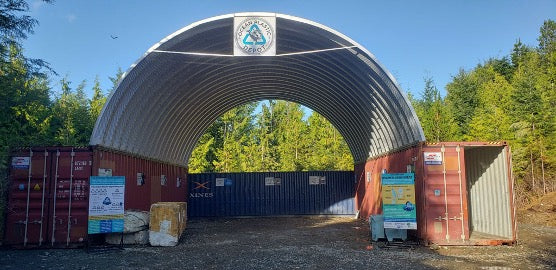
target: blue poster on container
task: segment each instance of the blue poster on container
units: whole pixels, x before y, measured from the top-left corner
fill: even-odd
[[[89,203],[88,234],[110,233],[117,232],[123,232],[124,224],[124,205],[125,183],[125,176],[90,176]]]
[[[381,178],[382,182],[382,197],[384,221],[384,228],[405,229],[417,229],[415,196],[414,177],[414,173],[399,173],[397,174],[382,174]]]

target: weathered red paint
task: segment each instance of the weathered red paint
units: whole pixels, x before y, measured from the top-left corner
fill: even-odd
[[[112,169],[112,175],[117,176],[125,176],[126,182],[125,208],[148,211],[151,204],[162,201],[171,202],[187,202],[187,186],[186,182],[188,169],[184,166],[172,165],[156,161],[133,156],[125,153],[96,148],[94,150],[93,175],[98,175],[99,169]],[[137,184],[137,173],[142,173],[144,182],[141,186]],[[163,174],[166,178],[165,186],[161,180]],[[181,183],[177,186],[178,178]]]
[[[183,166],[171,165],[108,150],[87,147],[83,148],[59,147],[43,147],[20,150],[13,153],[12,157],[30,157],[30,166],[26,168],[11,167],[9,178],[9,192],[4,243],[16,247],[69,247],[85,243],[87,239],[89,184],[89,176],[98,176],[99,168],[112,169],[112,176],[126,176],[125,209],[149,210],[151,203],[163,201],[185,202],[187,198],[187,168]],[[143,172],[145,181],[144,185],[137,185],[137,172]],[[161,175],[166,175],[166,184],[161,183]],[[177,185],[178,177],[182,183]]]
[[[83,243],[87,238],[88,196],[89,180],[92,164],[92,156],[89,148],[47,147],[45,148],[35,148],[14,152],[13,157],[31,157],[30,168],[11,168],[9,179],[9,198],[6,222],[6,229],[5,244],[23,247],[65,247],[76,244]]]
[[[358,180],[355,197],[356,205],[360,217],[368,220],[369,216],[382,213],[382,205],[380,175],[383,169],[390,173],[400,173],[407,172],[407,166],[412,164],[415,174],[415,184],[418,228],[416,233],[418,237],[428,243],[434,243],[444,245],[489,245],[512,244],[517,240],[515,213],[511,218],[513,238],[509,239],[470,239],[469,216],[467,186],[465,167],[465,147],[483,147],[496,146],[503,147],[507,154],[508,172],[508,187],[510,194],[509,207],[515,211],[515,206],[513,200],[513,183],[511,175],[511,155],[509,148],[505,142],[443,142],[432,144],[424,144],[376,158],[355,166],[355,175]],[[438,152],[443,153],[443,163],[439,165],[425,165],[423,152]]]
[[[412,165],[416,164],[413,160],[419,152],[419,148],[411,148],[397,152],[365,162],[367,163],[355,165],[355,175],[358,180],[355,197],[356,207],[359,211],[359,216],[368,220],[369,216],[382,213],[381,183],[380,178],[383,168],[389,173],[403,173],[407,172],[407,165]],[[419,205],[419,201],[415,202]]]

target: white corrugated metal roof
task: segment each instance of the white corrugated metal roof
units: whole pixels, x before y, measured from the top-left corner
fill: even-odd
[[[269,99],[282,99],[302,104],[320,113],[332,123],[344,137],[356,163],[424,140],[422,129],[411,105],[391,74],[380,65],[372,54],[352,40],[338,32],[314,22],[291,16],[271,13],[276,17],[276,56],[233,56],[233,27],[235,14],[220,16],[197,22],[174,33],[153,46],[125,73],[117,88],[108,100],[97,122],[92,135],[91,144],[178,164],[187,164],[192,151],[201,135],[220,115],[233,108],[248,102]],[[240,16],[268,16],[270,13],[248,13]]]

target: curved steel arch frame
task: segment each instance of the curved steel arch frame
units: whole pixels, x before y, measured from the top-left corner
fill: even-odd
[[[94,128],[90,144],[151,158],[174,164],[186,165],[198,140],[205,130],[224,112],[248,102],[269,99],[280,99],[300,103],[320,113],[336,127],[346,140],[356,164],[371,158],[402,149],[425,140],[419,121],[407,98],[391,74],[381,66],[372,54],[360,45],[339,32],[309,20],[276,13],[237,13],[210,18],[190,25],[170,35],[153,46],[124,74],[117,88],[110,96]],[[275,17],[275,38],[276,54],[272,56],[234,56],[234,17]]]

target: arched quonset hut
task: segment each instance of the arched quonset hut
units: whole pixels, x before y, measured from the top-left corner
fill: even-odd
[[[302,104],[318,112],[331,122],[345,138],[357,165],[368,159],[401,149],[424,141],[423,131],[411,105],[391,74],[381,66],[372,54],[359,44],[337,31],[306,19],[275,13],[239,13],[215,17],[194,23],[168,36],[148,50],[124,75],[116,90],[109,98],[95,126],[90,144],[174,164],[187,164],[196,143],[205,130],[224,112],[247,102],[269,99],[282,99]]]
[[[352,214],[356,211],[365,218],[382,212],[380,180],[382,170],[397,173],[415,168],[415,197],[417,222],[401,224],[418,230],[418,236],[427,241],[442,244],[492,244],[514,243],[516,238],[515,211],[509,147],[504,143],[440,143],[423,145],[424,135],[414,111],[394,79],[365,48],[340,33],[317,23],[287,15],[271,13],[241,13],[215,17],[192,24],[172,34],[153,46],[125,73],[116,90],[112,93],[95,125],[90,144],[96,147],[91,156],[90,149],[58,148],[33,149],[15,154],[12,169],[13,185],[29,188],[12,189],[14,198],[27,198],[26,211],[10,211],[6,221],[10,243],[42,243],[43,222],[27,225],[30,217],[43,217],[42,208],[29,208],[29,204],[53,206],[44,217],[66,218],[68,226],[58,226],[52,230],[51,242],[54,247],[56,239],[65,239],[64,243],[81,242],[86,231],[86,204],[71,202],[87,198],[85,184],[89,175],[107,176],[113,174],[125,177],[125,209],[148,210],[152,203],[164,201],[189,201],[188,208],[196,204],[217,214],[226,209],[241,215],[328,214]],[[196,143],[207,127],[226,111],[244,103],[266,99],[282,99],[300,103],[322,114],[342,133],[353,155],[356,185],[352,173],[345,178],[322,175],[347,172],[324,172],[320,175],[304,172],[304,177],[284,177],[285,173],[263,173],[246,181],[235,179],[208,177],[193,180],[200,175],[188,175],[187,164]],[[32,181],[43,184],[42,200],[29,192]],[[44,190],[49,186],[54,186],[53,202],[45,201]],[[57,214],[56,209],[70,205],[68,215]],[[233,192],[243,198],[230,201],[217,201],[232,198]],[[70,185],[47,184],[52,182],[69,181]],[[189,177],[189,188],[181,183]],[[40,175],[33,175],[32,171],[40,171]],[[26,224],[22,235],[21,224]],[[246,183],[255,187],[246,189]]]

